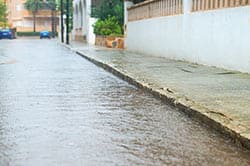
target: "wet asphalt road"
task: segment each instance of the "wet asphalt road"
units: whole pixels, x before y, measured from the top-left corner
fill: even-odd
[[[239,148],[229,140],[189,117],[137,88],[119,79],[94,65],[60,45],[55,40],[18,39],[13,41],[5,40],[0,40],[0,166],[9,166],[50,166],[111,165],[250,165],[250,151]]]

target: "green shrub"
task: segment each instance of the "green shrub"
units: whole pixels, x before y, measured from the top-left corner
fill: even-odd
[[[40,36],[40,32],[17,32],[17,36]],[[50,34],[52,34],[51,31]],[[57,32],[56,35],[57,37]]]
[[[122,35],[122,29],[118,22],[117,18],[113,16],[114,17],[108,17],[108,18],[104,20],[100,20],[100,19],[93,25],[94,29],[94,33],[97,35],[101,35],[108,36],[112,34],[113,35]]]
[[[92,10],[91,13],[92,17],[94,17],[103,20],[107,19],[110,16],[115,16],[117,19],[121,27],[122,26],[124,25],[124,1],[122,0],[99,0],[96,6],[92,6]]]
[[[39,36],[40,34],[40,32],[17,32],[17,36]]]
[[[124,37],[124,35],[122,34],[111,34],[107,36],[116,37]]]
[[[0,27],[6,27],[7,25],[7,13],[6,15],[7,11],[7,7],[4,2],[5,1],[0,0]]]

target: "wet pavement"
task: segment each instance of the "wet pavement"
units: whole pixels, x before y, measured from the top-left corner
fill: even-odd
[[[250,152],[237,146],[229,139],[225,138],[204,125],[190,118],[183,113],[169,106],[145,92],[132,86],[89,62],[52,40],[17,39],[12,41],[5,40],[0,42],[0,166],[31,166],[72,165],[76,166],[85,165],[250,165]]]
[[[246,147],[250,148],[250,74],[226,70],[219,68],[190,63],[184,61],[180,61],[154,56],[131,52],[124,50],[118,50],[72,42],[70,48],[91,61],[98,64],[102,67],[107,68],[114,73],[120,73],[117,75],[133,83],[142,87],[155,94],[167,97],[173,104],[184,106],[192,116],[196,114],[197,118],[213,127],[217,130],[226,133]],[[196,111],[189,111],[190,108]]]

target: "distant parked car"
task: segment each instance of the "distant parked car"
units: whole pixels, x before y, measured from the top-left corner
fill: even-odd
[[[3,29],[1,30],[0,31],[0,39],[13,39],[14,37],[13,32],[9,29]]]
[[[46,31],[42,31],[41,33],[40,31],[40,39],[46,38],[50,39],[50,32]]]

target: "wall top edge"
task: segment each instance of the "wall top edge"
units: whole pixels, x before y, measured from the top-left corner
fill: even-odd
[[[139,3],[127,8],[128,10],[140,7],[154,2],[161,1],[159,0],[146,0],[146,1]]]

